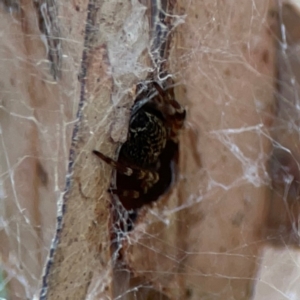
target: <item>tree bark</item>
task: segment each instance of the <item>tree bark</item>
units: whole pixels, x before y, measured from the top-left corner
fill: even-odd
[[[0,195],[4,201],[2,215],[8,226],[0,232],[0,248],[6,278],[11,278],[8,287],[11,300],[37,297],[43,284],[41,299],[246,299],[251,299],[259,266],[264,237],[262,233],[268,216],[268,188],[267,163],[271,147],[269,131],[272,124],[275,65],[275,50],[269,24],[270,1],[221,1],[168,1],[175,6],[171,20],[176,25],[168,54],[168,71],[174,77],[176,99],[187,108],[187,120],[180,138],[179,178],[171,191],[154,204],[141,209],[135,228],[122,245],[126,254],[121,265],[114,265],[110,236],[111,220],[110,197],[107,192],[112,169],[92,155],[92,150],[96,149],[115,159],[118,145],[125,141],[135,84],[147,77],[150,61],[148,54],[151,34],[150,8],[155,1],[90,0],[54,2],[45,0],[31,1],[3,1],[0,24],[3,31],[1,59],[0,138]],[[49,257],[42,281],[42,270],[49,252]],[[56,230],[56,236],[50,250],[50,242]]]

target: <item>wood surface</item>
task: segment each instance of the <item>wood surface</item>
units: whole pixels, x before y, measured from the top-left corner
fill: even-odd
[[[174,6],[174,21],[177,25],[172,36],[167,66],[174,77],[176,99],[187,108],[187,122],[180,138],[180,156],[178,182],[170,192],[153,205],[141,211],[134,231],[130,233],[122,246],[126,255],[121,263],[116,264],[111,248],[110,233],[111,224],[110,197],[107,191],[112,169],[92,155],[92,150],[96,149],[115,159],[119,144],[126,139],[130,108],[134,100],[134,86],[138,81],[146,78],[149,65],[148,47],[151,30],[148,20],[150,12],[137,1],[114,0],[38,1],[24,1],[2,2],[0,26],[4,30],[1,41],[0,102],[0,172],[5,192],[1,215],[8,223],[6,228],[0,231],[0,245],[1,259],[6,276],[11,278],[7,286],[11,300],[38,297],[43,284],[42,300],[47,291],[47,299],[231,299],[248,300],[252,297],[257,278],[263,246],[266,240],[265,229],[269,214],[270,185],[268,167],[271,150],[270,130],[274,120],[275,62],[275,38],[270,27],[272,23],[272,2],[257,0],[252,1],[242,0],[237,6],[235,1],[185,0],[171,1]],[[54,253],[49,247],[56,230],[57,236]],[[57,209],[59,225],[55,230]],[[143,5],[150,5],[152,1],[142,1]],[[49,252],[51,260],[45,263]]]

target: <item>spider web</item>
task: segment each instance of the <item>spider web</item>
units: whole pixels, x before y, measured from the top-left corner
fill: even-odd
[[[168,16],[173,28],[167,63],[156,48],[169,32],[163,24],[159,23],[159,14],[166,9],[164,1],[80,0],[69,1],[39,0],[28,1],[4,0],[0,2],[1,21],[0,160],[0,299],[39,299],[42,286],[49,299],[65,299],[78,289],[73,299],[276,299],[300,299],[299,268],[299,142],[299,46],[300,4],[297,0],[283,1],[254,0],[234,1],[178,1]],[[111,199],[107,192],[112,169],[92,156],[92,150],[97,149],[115,159],[119,146],[126,138],[130,108],[134,100],[135,84],[162,65],[166,66],[175,83],[176,98],[187,109],[187,122],[181,135],[179,173],[175,187],[157,202],[140,210],[134,230],[129,233],[118,232],[118,249],[113,248],[109,230],[112,226],[109,207]],[[117,256],[121,249],[123,257],[120,261]],[[52,240],[58,232],[61,240]]]

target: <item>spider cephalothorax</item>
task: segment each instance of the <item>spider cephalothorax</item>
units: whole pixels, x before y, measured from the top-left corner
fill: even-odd
[[[185,110],[175,99],[171,89],[165,90],[156,82],[152,82],[146,86],[141,84],[138,86],[135,104],[133,105],[129,124],[128,136],[126,141],[120,148],[118,160],[116,161],[95,150],[94,153],[108,164],[115,168],[114,186],[111,186],[110,191],[118,197],[125,209],[129,210],[139,208],[145,204],[158,200],[159,196],[166,192],[174,178],[174,170],[178,155],[178,137],[179,131],[183,126],[186,114]]]

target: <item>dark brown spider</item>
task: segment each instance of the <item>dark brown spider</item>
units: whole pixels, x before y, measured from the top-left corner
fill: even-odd
[[[166,192],[171,184],[174,180],[175,169],[178,158],[178,135],[181,128],[183,127],[186,114],[185,109],[175,100],[172,89],[164,90],[156,81],[147,86],[144,84],[139,84],[137,89],[138,93],[134,104],[132,108],[127,139],[120,149],[118,160],[116,161],[97,151],[93,151],[97,156],[110,165],[116,170],[115,177],[111,185],[110,190],[113,194],[118,196],[119,200],[127,211],[139,209],[144,205],[157,200],[162,194]]]

